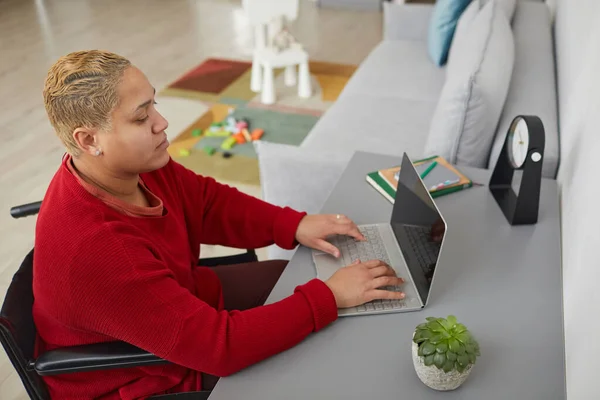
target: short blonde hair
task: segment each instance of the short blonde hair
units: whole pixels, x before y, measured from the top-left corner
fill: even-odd
[[[95,50],[74,52],[60,58],[50,69],[46,78],[43,93],[45,106],[49,119],[57,134],[71,155],[78,156],[81,151],[73,137],[73,131],[77,128],[83,127],[91,129],[109,130],[111,126],[111,114],[119,102],[117,88],[125,70],[132,64],[126,58],[110,52]]]

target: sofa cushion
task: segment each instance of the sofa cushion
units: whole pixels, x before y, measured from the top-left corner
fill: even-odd
[[[444,157],[451,163],[483,168],[487,166],[489,153],[502,109],[506,99],[514,62],[514,40],[511,28],[503,11],[499,10],[495,2],[491,1],[484,6],[472,22],[453,44],[452,55],[447,67],[447,79],[434,114],[429,135],[425,149],[425,154],[437,154]]]
[[[446,62],[448,53],[451,44],[458,19],[462,13],[469,4],[471,0],[437,0],[433,12],[429,26],[428,39],[428,52],[431,59],[436,66],[443,66]]]
[[[432,115],[436,105],[436,101],[420,101],[389,97],[378,97],[363,95],[353,95],[346,93],[338,99],[315,125],[301,146],[317,151],[326,150],[339,152],[348,156],[359,150],[401,156],[404,150],[411,156],[417,157],[422,155]]]
[[[555,179],[559,163],[559,139],[557,109],[557,92],[555,76],[555,65],[553,48],[552,27],[550,13],[545,3],[519,1],[512,24],[513,33],[515,38],[515,62],[506,102],[497,129],[488,167],[492,169],[495,165],[511,121],[518,115],[535,115],[541,118],[545,129],[545,146],[543,166],[543,176]]]
[[[350,158],[333,151],[314,151],[293,146],[262,141],[256,141],[254,144],[258,157],[263,200],[279,206],[286,206],[312,214],[318,213],[342,173]],[[295,250],[284,250],[274,245],[268,248],[268,255],[270,259],[290,259]]]
[[[344,89],[342,96],[347,93],[375,95],[382,97],[397,97],[406,99],[425,100],[436,100],[439,96],[445,80],[445,70],[436,67],[428,60],[425,43],[418,41],[404,40],[382,41],[361,64]]]

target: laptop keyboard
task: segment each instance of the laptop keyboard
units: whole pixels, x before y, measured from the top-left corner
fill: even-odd
[[[357,241],[351,237],[347,236],[337,236],[331,240],[331,243],[337,247],[343,255],[350,257],[350,263],[357,260],[366,261],[377,259],[382,261],[390,265],[390,261],[384,246],[377,226],[361,226],[361,233],[366,237],[367,241],[363,242]],[[375,300],[353,308],[358,312],[362,312],[388,310],[406,308],[406,304],[407,298],[400,300]],[[402,291],[402,286],[387,286],[380,289],[384,289],[397,292]]]
[[[375,259],[383,261],[389,264],[389,260],[381,239],[378,228],[375,226],[366,226],[361,228],[361,233],[366,237],[367,241],[363,242],[357,241],[351,237],[347,236],[337,236],[338,242],[333,244],[338,246],[340,252],[344,253],[350,257],[350,262],[353,262],[359,259],[362,261],[374,260]]]

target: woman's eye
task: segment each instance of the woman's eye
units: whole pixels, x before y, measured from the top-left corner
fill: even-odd
[[[141,119],[138,119],[137,122],[142,123],[146,121],[149,117],[150,116],[147,116]]]

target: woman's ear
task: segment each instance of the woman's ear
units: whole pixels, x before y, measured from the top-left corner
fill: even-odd
[[[76,128],[73,133],[73,137],[78,146],[82,153],[86,153],[93,156],[98,156],[102,154],[102,150],[99,143],[97,131],[85,128]]]

